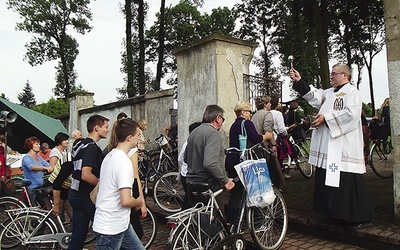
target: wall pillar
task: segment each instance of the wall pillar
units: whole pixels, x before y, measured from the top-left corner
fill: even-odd
[[[392,143],[394,148],[395,164],[393,167],[393,182],[394,208],[395,220],[398,225],[400,222],[400,114],[400,106],[398,105],[400,102],[400,21],[399,23],[400,15],[400,0],[384,0],[384,14],[386,30],[387,61],[388,73],[390,106],[391,120],[391,135]]]
[[[82,133],[86,135],[87,133],[86,128],[81,128],[79,120],[79,115],[78,111],[81,109],[89,108],[94,107],[94,98],[93,100],[94,93],[86,92],[75,92],[77,93],[73,93],[70,95],[69,104],[69,115],[68,128],[67,128],[70,134],[71,134],[73,130],[77,129],[81,130]]]
[[[225,111],[225,116],[226,120],[223,126],[221,135],[227,146],[229,131],[230,127],[236,117],[233,109],[238,100],[249,100],[249,95],[246,90],[243,79],[243,74],[249,74],[249,66],[256,47],[256,43],[242,40],[220,35],[212,35],[203,39],[196,41],[174,51],[177,61],[178,85],[178,135],[180,147],[187,138],[189,125],[194,122],[201,122],[204,111],[207,105],[216,104],[222,107]]]

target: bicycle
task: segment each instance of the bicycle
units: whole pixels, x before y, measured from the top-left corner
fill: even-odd
[[[288,154],[287,158],[282,163],[282,168],[283,166],[285,173],[289,173],[291,169],[291,165],[294,161],[295,165],[294,171],[295,170],[299,170],[303,177],[307,179],[311,178],[313,174],[313,166],[308,162],[309,158],[309,147],[306,143],[306,139],[302,140],[300,139],[295,141],[291,135],[289,138],[290,142],[296,152],[296,157],[292,159],[290,155]]]
[[[12,183],[15,190],[18,190],[19,195],[17,199],[13,196],[6,196],[0,197],[0,223],[5,224],[9,218],[9,216],[6,212],[6,210],[22,209],[29,208],[38,208],[44,211],[49,211],[44,207],[40,208],[40,205],[38,203],[34,204],[31,203],[26,187],[30,185],[31,181],[25,181],[18,177],[18,178],[14,179],[10,179],[9,181],[13,180]],[[52,187],[50,186],[44,188],[40,188],[36,190],[37,194],[45,197],[47,205],[52,208],[52,201],[51,197],[52,191]],[[92,221],[88,228],[88,233],[86,238],[85,243],[89,243],[93,241],[96,237],[96,236],[92,229]],[[66,228],[63,226],[62,230],[66,230],[68,233],[72,229],[70,226],[66,226]]]
[[[178,171],[177,153],[177,149],[173,150],[170,149],[167,139],[162,135],[161,135],[157,137],[154,141],[148,140],[148,143],[154,143],[157,145],[157,149],[153,150],[149,152],[150,158],[150,160],[153,165],[157,165],[159,170],[164,172],[173,171],[175,172]]]
[[[368,160],[370,166],[374,173],[381,178],[385,179],[393,177],[393,167],[395,162],[394,155],[394,149],[391,142],[391,138],[388,139],[372,139],[372,146],[369,153]]]
[[[13,196],[4,196],[0,197],[0,222],[2,222],[6,221],[8,217],[5,211],[10,209],[25,208],[32,205],[31,203],[25,187],[30,185],[32,183],[29,181],[25,181],[21,178],[17,177],[19,178],[12,181],[14,190],[17,190],[19,194],[17,198]],[[8,189],[8,183],[13,179],[10,179],[10,180],[6,182],[6,186]],[[11,193],[16,193],[14,192],[11,189]],[[27,205],[25,201],[27,201],[28,205],[27,207]]]
[[[2,228],[0,235],[0,245],[5,249],[16,248],[19,244],[22,248],[31,249],[38,248],[53,249],[57,249],[57,247],[61,247],[63,249],[67,249],[71,233],[67,233],[65,228],[61,220],[60,216],[57,216],[55,221],[51,218],[53,208],[49,210],[44,210],[37,207],[27,207],[23,208],[19,208],[6,210],[9,219],[2,224]],[[37,190],[44,195],[49,195],[52,191],[51,187],[43,188]]]
[[[143,192],[146,198],[149,191],[150,183],[154,183],[153,188],[153,198],[156,204],[163,210],[170,213],[177,212],[181,210],[184,194],[183,187],[180,182],[179,177],[180,176],[178,172],[165,172],[165,165],[163,165],[164,159],[163,161],[164,155],[163,151],[161,151],[159,159],[155,165],[154,154],[150,152],[145,150],[141,150],[140,152],[143,157],[142,161],[139,162],[139,174],[142,185]],[[168,162],[170,158],[166,158]]]
[[[229,226],[215,198],[222,193],[224,189],[220,189],[214,192],[210,188],[209,183],[191,183],[197,186],[196,190],[202,195],[210,198],[207,204],[199,203],[196,206],[167,217],[168,221],[168,225],[171,229],[170,235],[168,240],[170,244],[170,249],[231,249],[245,249],[245,242],[242,233],[247,232],[241,228],[245,217],[247,222],[247,231],[250,231],[253,240],[260,249],[278,249],[282,244],[285,237],[288,225],[288,217],[286,204],[282,195],[278,188],[273,187],[274,194],[276,195],[275,200],[269,205],[265,207],[247,207],[245,197],[243,198],[240,209],[239,218],[236,225]],[[241,151],[239,149],[231,148],[229,150]]]

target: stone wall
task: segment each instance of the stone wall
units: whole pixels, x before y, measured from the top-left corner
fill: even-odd
[[[70,104],[70,113],[67,130],[71,133],[75,129],[81,130],[85,138],[88,134],[86,127],[86,122],[91,115],[98,114],[106,117],[111,120],[109,122],[110,131],[117,116],[120,112],[124,112],[134,120],[145,119],[148,123],[148,129],[144,133],[145,139],[153,139],[162,133],[162,128],[165,126],[170,124],[170,116],[169,112],[173,107],[173,89],[154,92],[148,94],[98,106],[94,106],[93,97],[93,93],[80,94],[76,94],[71,97]],[[104,148],[108,143],[110,132],[106,140],[100,140],[99,143],[100,147]]]

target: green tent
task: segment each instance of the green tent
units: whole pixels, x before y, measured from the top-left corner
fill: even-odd
[[[55,147],[54,138],[59,131],[68,134],[68,132],[61,122],[61,121],[47,116],[30,109],[6,100],[0,97],[0,111],[13,111],[17,113],[17,119],[12,123],[7,123],[7,143],[12,149],[24,154],[28,151],[23,147],[25,139],[31,136],[36,136],[43,142],[49,143],[50,147]],[[0,134],[5,134],[4,122],[2,123],[0,129]]]

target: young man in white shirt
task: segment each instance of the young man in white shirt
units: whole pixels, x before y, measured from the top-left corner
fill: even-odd
[[[130,223],[130,216],[131,208],[140,208],[143,202],[132,197],[132,187],[134,178],[132,164],[127,155],[130,149],[136,147],[139,140],[139,128],[138,123],[130,119],[120,119],[117,124],[114,131],[117,142],[117,146],[108,153],[102,163],[100,174],[99,189],[96,202],[96,209],[93,226],[93,230],[99,234],[96,240],[96,249],[145,249],[143,245],[135,233]]]

